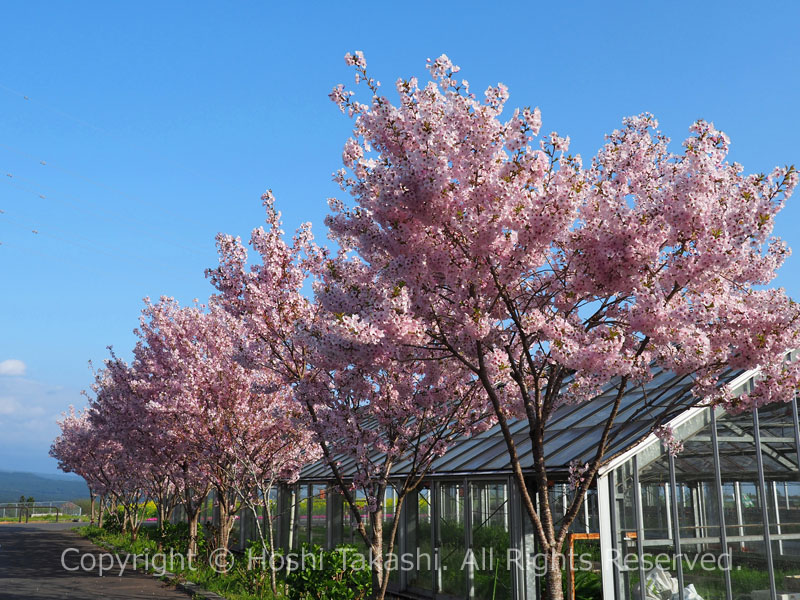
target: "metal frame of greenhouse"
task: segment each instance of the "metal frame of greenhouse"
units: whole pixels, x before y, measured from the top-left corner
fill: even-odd
[[[701,406],[691,395],[692,379],[661,371],[645,387],[629,390],[622,402],[607,461],[587,496],[583,511],[570,530],[578,567],[568,581],[567,596],[579,600],[601,597],[610,600],[699,600],[800,600],[800,430],[797,401],[768,405],[751,413],[731,414],[718,407]],[[397,555],[432,554],[432,561],[400,569],[392,578],[389,592],[402,597],[531,600],[540,597],[539,564],[529,559],[537,554],[532,529],[522,506],[499,428],[459,441],[434,463],[423,487],[408,498],[398,517],[393,511],[392,490],[387,491],[386,520],[400,518]],[[324,461],[305,467],[297,484],[280,488],[275,497],[277,538],[284,549],[299,549],[304,542],[331,548],[344,542],[363,547]],[[615,392],[611,389],[588,403],[560,408],[550,421],[545,441],[546,460],[554,482],[549,492],[554,512],[565,511],[571,494],[567,481],[570,462],[589,460],[595,450]],[[685,447],[678,455],[671,456],[657,437],[649,433],[657,415],[662,415]],[[758,372],[729,370],[720,378],[738,393],[749,391]],[[524,469],[531,469],[530,442],[523,422],[510,425]],[[655,571],[663,571],[673,587],[672,592],[638,592],[642,580],[650,590]],[[234,531],[240,550],[253,531],[253,518],[242,514]],[[341,469],[346,476],[353,474],[353,464],[343,457]],[[410,465],[401,462],[392,471],[399,478]],[[509,547],[514,558],[506,562]]]

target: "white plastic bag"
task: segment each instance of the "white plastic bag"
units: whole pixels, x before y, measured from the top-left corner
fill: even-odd
[[[674,594],[678,593],[678,584],[676,579],[670,576],[668,572],[661,566],[655,566],[645,574],[644,585],[645,583],[645,592],[642,596],[641,589],[641,585],[637,584],[633,590],[633,596],[635,600],[672,600]]]
[[[697,592],[693,584],[690,584],[684,588],[684,600],[704,600]]]

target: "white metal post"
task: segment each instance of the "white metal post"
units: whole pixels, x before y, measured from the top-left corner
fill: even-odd
[[[603,597],[606,600],[614,600],[616,596],[615,585],[614,561],[616,560],[612,540],[615,533],[612,529],[612,512],[614,508],[611,503],[611,488],[609,479],[613,476],[613,471],[598,478],[596,485],[597,489],[601,560],[601,566]]]

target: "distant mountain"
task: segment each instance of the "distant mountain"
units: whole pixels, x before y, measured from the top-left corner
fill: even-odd
[[[27,498],[32,496],[37,501],[74,500],[89,497],[88,487],[83,479],[74,475],[60,474],[55,475],[18,472],[0,471],[0,502],[16,502],[23,495]]]

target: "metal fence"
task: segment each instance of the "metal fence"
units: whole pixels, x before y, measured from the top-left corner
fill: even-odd
[[[0,519],[6,520],[13,519],[27,522],[30,518],[54,516],[57,522],[59,518],[73,518],[80,517],[82,513],[81,507],[70,501],[52,501],[48,502],[28,502],[0,503]]]

